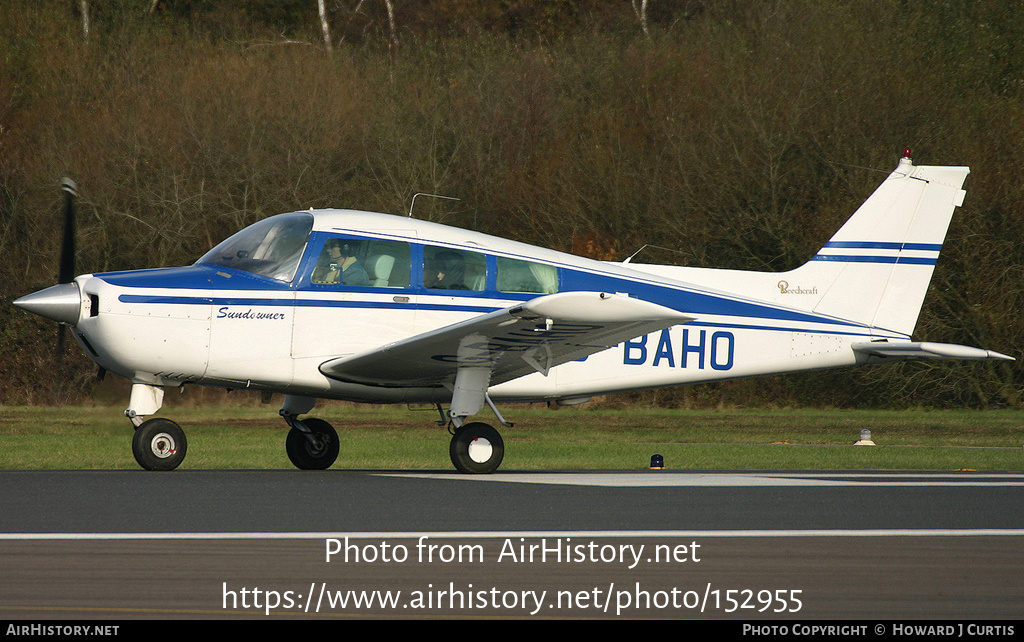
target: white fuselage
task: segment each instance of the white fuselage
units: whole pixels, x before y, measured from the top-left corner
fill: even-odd
[[[199,263],[191,267],[81,276],[76,280],[83,293],[83,310],[74,332],[87,353],[102,366],[135,382],[165,387],[190,383],[368,402],[441,402],[452,397],[450,389],[385,387],[345,383],[324,375],[319,368],[327,360],[375,350],[394,342],[534,298],[538,293],[501,291],[495,272],[510,259],[536,264],[557,275],[557,291],[590,291],[626,294],[687,313],[694,321],[633,339],[588,357],[492,387],[488,393],[495,400],[556,400],[648,388],[855,364],[866,359],[850,349],[851,342],[908,337],[779,303],[777,279],[764,279],[764,297],[726,295],[723,291],[702,288],[648,268],[594,261],[472,232],[395,216],[348,211],[309,212],[314,224],[289,281],[226,267]],[[360,242],[387,241],[408,254],[401,280],[393,272],[385,285],[335,286],[313,283],[314,266],[327,237],[337,235]],[[425,286],[430,278],[427,255],[439,248],[481,256],[472,290],[436,289]],[[748,273],[692,269],[686,275],[715,274],[718,282],[749,278]]]

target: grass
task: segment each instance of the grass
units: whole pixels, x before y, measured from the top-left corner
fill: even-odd
[[[727,410],[709,411],[650,409],[552,409],[526,405],[506,408],[506,415],[517,426],[501,430],[507,448],[502,470],[533,469],[644,469],[654,453],[662,454],[669,469],[812,469],[1021,470],[1024,466],[1024,413],[1016,411]],[[131,426],[116,407],[0,407],[0,469],[138,469],[130,450]],[[435,412],[411,412],[407,407],[377,407],[327,403],[312,414],[330,421],[340,433],[341,453],[333,468],[362,469],[449,469],[447,431],[435,425]],[[180,423],[189,437],[189,452],[182,469],[292,469],[283,450],[287,428],[276,412],[276,406],[218,405],[203,407],[167,407],[160,413]],[[863,428],[870,429],[876,447],[853,446]]]

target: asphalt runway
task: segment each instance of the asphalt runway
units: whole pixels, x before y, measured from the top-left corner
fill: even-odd
[[[1024,615],[1024,510],[1024,474],[970,473],[668,471],[604,472],[515,471],[471,477],[448,471],[287,471],[0,471],[0,561],[2,568],[1,619],[468,617],[830,619],[878,620],[917,619],[1011,620]]]

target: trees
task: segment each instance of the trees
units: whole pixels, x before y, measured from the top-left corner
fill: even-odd
[[[1024,50],[1014,44],[1024,32],[1018,13],[993,0],[954,11],[949,3],[741,2],[649,2],[647,37],[628,3],[520,1],[473,3],[440,0],[394,3],[391,14],[384,2],[282,0],[240,10],[232,2],[166,0],[124,0],[92,8],[89,43],[83,43],[80,15],[63,2],[9,3],[0,8],[0,120],[0,243],[1,297],[8,300],[46,284],[56,275],[57,180],[73,176],[83,193],[79,266],[96,271],[189,263],[228,233],[272,213],[333,205],[405,214],[414,192],[431,192],[463,200],[416,203],[418,215],[592,256],[621,260],[648,242],[671,250],[647,249],[637,260],[752,269],[789,269],[809,257],[893,165],[903,147],[912,146],[918,163],[971,164],[966,206],[958,212],[918,329],[924,339],[984,345],[1015,355],[1024,344],[1024,323],[1019,319],[1024,259],[1020,133],[1024,126]],[[778,403],[1020,404],[1018,368],[910,365],[897,368],[715,387],[716,395],[692,394],[701,403],[778,399]],[[0,305],[1,358],[21,368],[46,357],[46,329]],[[16,376],[0,382],[0,400],[15,398]],[[333,55],[326,55],[321,17],[326,15]],[[81,383],[92,373],[83,362]]]

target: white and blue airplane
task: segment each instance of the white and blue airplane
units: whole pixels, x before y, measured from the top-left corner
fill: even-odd
[[[17,306],[71,327],[76,341],[100,367],[133,382],[126,415],[134,426],[133,453],[142,468],[172,470],[186,457],[186,435],[175,422],[157,417],[165,389],[194,384],[285,394],[280,414],[291,428],[285,441],[288,457],[299,469],[327,469],[340,452],[337,433],[327,422],[306,416],[321,398],[360,402],[434,404],[451,431],[450,456],[456,469],[470,474],[496,471],[505,451],[499,431],[485,423],[468,420],[486,405],[508,426],[494,402],[543,401],[575,405],[598,395],[735,378],[914,359],[1013,359],[1000,353],[966,346],[910,340],[954,209],[963,203],[967,167],[914,166],[907,150],[894,171],[828,242],[804,266],[782,273],[602,262],[413,218],[348,210],[311,210],[271,216],[229,237],[191,266],[76,276],[67,273],[74,246],[65,246],[60,284],[18,299]]]

